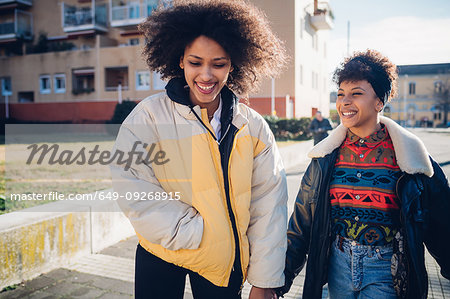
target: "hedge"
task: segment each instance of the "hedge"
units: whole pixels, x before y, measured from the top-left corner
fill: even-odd
[[[122,123],[129,114],[135,107],[137,103],[133,101],[126,100],[121,103],[117,103],[115,108],[114,113],[111,119],[108,123],[113,124],[122,124]]]
[[[294,118],[289,119],[283,118],[279,118],[275,116],[264,116],[264,118],[267,122],[275,137],[277,141],[294,140],[306,140],[312,138],[309,134],[309,126],[311,122],[311,119],[307,117],[299,118],[300,119]]]

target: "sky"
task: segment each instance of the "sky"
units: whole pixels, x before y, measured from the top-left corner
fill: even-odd
[[[450,0],[329,0],[334,16],[334,28],[330,31],[329,60],[329,72],[331,73],[347,55],[347,24],[350,20],[350,53],[358,50],[375,49],[387,56],[397,65],[412,64],[443,63],[450,63]]]

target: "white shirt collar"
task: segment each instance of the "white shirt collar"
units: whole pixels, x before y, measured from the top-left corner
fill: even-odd
[[[219,105],[216,111],[214,112],[213,117],[210,123],[214,131],[217,138],[218,139],[220,139],[221,131],[221,123],[220,121],[222,108],[222,104],[221,95],[219,95]]]

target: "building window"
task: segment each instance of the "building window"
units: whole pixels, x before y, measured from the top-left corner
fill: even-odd
[[[318,34],[316,33],[315,32],[312,36],[312,48],[316,50],[317,52],[318,50]]]
[[[94,68],[86,68],[84,69],[76,69],[72,71],[72,87],[73,85],[72,93],[75,95],[83,93],[90,93],[94,91],[95,89],[95,73]]]
[[[414,82],[410,82],[409,85],[409,95],[415,95],[416,93],[416,83]]]
[[[300,18],[300,38],[303,39],[303,35],[304,27],[305,26],[304,23],[304,19],[302,18]]]
[[[18,92],[18,102],[21,103],[27,103],[34,102],[34,92],[32,91],[28,91],[30,92]]]
[[[434,84],[434,92],[437,94],[441,94],[443,90],[443,82],[441,81],[435,81]]]
[[[9,96],[12,95],[12,91],[11,78],[9,77],[4,77],[2,78],[1,79],[1,95],[5,96]]]
[[[120,84],[122,90],[128,90],[128,67],[107,67],[109,68],[105,68],[105,90],[108,91],[117,91]]]
[[[302,86],[303,84],[303,67],[304,66],[300,65],[299,72],[299,81]]]
[[[133,46],[134,45],[139,45],[139,38],[132,38],[130,39],[129,40],[129,45]]]
[[[50,94],[51,92],[51,79],[50,75],[42,75],[39,77],[40,87],[40,93],[43,94]]]
[[[65,93],[66,91],[66,79],[65,74],[58,74],[54,75],[54,92],[57,93]]]
[[[153,89],[156,90],[164,90],[165,86],[166,86],[166,82],[165,81],[161,79],[161,74],[160,74],[157,72],[153,72]]]
[[[312,88],[315,89],[319,89],[319,76],[318,76],[319,74],[313,71],[312,74]]]
[[[149,90],[150,88],[150,72],[148,71],[137,71],[136,74],[136,90]]]

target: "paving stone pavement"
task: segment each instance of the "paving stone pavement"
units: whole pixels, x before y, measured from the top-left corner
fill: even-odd
[[[118,299],[133,298],[134,264],[134,256],[137,243],[137,237],[132,237],[105,249],[101,252],[83,257],[74,264],[66,268],[61,268],[45,273],[34,279],[20,284],[16,289],[0,293],[0,298],[55,299],[77,298],[84,299]],[[450,298],[450,281],[442,277],[439,272],[439,267],[431,256],[426,254],[426,264],[429,276],[429,298]],[[284,298],[288,299],[301,298],[304,270],[295,280],[292,289]],[[184,299],[193,299],[187,278],[185,293]],[[247,282],[243,290],[243,299],[248,298],[250,286]],[[323,298],[327,298],[328,292],[325,285],[323,294]]]

